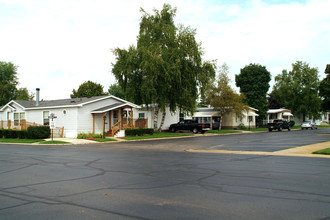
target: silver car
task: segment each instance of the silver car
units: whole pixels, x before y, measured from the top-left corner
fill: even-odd
[[[301,126],[302,131],[303,129],[307,129],[310,128],[311,130],[316,129],[317,129],[317,126],[314,122],[310,121],[306,121],[302,123]]]

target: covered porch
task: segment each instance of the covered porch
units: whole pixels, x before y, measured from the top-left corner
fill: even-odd
[[[100,131],[107,136],[114,137],[119,131],[123,130],[137,128],[147,128],[148,123],[148,119],[134,119],[133,116],[134,110],[137,106],[133,104],[125,103],[118,103],[100,108],[92,111],[91,113],[93,116],[93,135],[96,131]]]

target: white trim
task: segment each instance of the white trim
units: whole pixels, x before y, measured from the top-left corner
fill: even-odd
[[[285,112],[284,111],[283,116],[293,116],[293,114],[289,112]]]
[[[11,106],[9,105],[13,103],[14,103],[20,107],[21,108],[25,110],[26,108],[21,105],[13,100],[12,100],[9,102],[4,106],[0,109],[0,111],[4,111],[5,108],[8,107],[13,110],[15,110],[17,109]]]
[[[123,103],[123,104],[116,106],[112,108],[110,108],[100,111],[93,111],[90,113],[104,113],[112,110],[117,109],[124,106],[129,105],[128,103]]]
[[[80,104],[81,106],[95,102],[107,99],[112,98],[127,104],[133,106],[135,108],[139,108],[139,106],[130,102],[127,101],[119,98],[115,96],[111,95],[110,96],[106,96],[101,98],[90,101],[85,102]]]
[[[195,112],[193,116],[194,117],[210,117],[217,116],[218,114],[218,112],[212,111],[198,111],[200,112]]]
[[[25,110],[37,110],[41,109],[39,110],[46,109],[52,109],[67,108],[73,108],[82,107],[82,105],[80,104],[78,105],[71,105],[55,106],[39,107],[25,108]]]

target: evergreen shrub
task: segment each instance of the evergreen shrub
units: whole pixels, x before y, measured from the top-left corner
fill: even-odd
[[[50,136],[50,127],[48,126],[31,126],[27,128],[27,135],[29,139],[42,139],[49,138]]]
[[[9,131],[8,129],[9,135],[8,139],[9,138],[11,138],[16,139],[17,137],[17,130],[14,130],[10,129]]]
[[[6,129],[2,130],[3,139],[4,138],[10,138],[10,131],[7,129]]]
[[[291,121],[293,120],[289,121],[289,126],[292,127],[295,125],[295,121]]]
[[[140,128],[138,129],[129,129],[125,131],[125,135],[128,136],[138,136],[149,135],[153,135],[154,131],[154,129],[148,128]]]

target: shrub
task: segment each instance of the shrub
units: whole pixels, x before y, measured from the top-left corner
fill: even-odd
[[[3,129],[0,129],[0,138],[3,138]]]
[[[13,138],[13,139],[17,138],[17,130],[10,130],[12,129],[8,130],[9,134],[9,137],[7,138]]]
[[[295,121],[291,121],[293,120],[289,121],[289,126],[292,127],[295,125]]]
[[[93,138],[102,138],[103,136],[104,135],[100,134],[86,133],[79,133],[77,136],[78,139],[82,139]]]
[[[27,130],[17,130],[17,137],[20,139],[26,139],[28,136]]]
[[[50,127],[48,126],[29,126],[27,130],[27,135],[29,139],[40,139],[49,138],[50,136]]]
[[[146,134],[149,135],[153,135],[154,131],[154,129],[146,128],[147,129],[143,128],[138,128],[140,129],[129,129],[125,131],[126,136],[142,136]]]
[[[6,129],[2,130],[3,139],[4,138],[10,138],[10,133],[8,129]]]
[[[242,123],[238,126],[239,130],[243,130],[246,129],[245,125]]]

